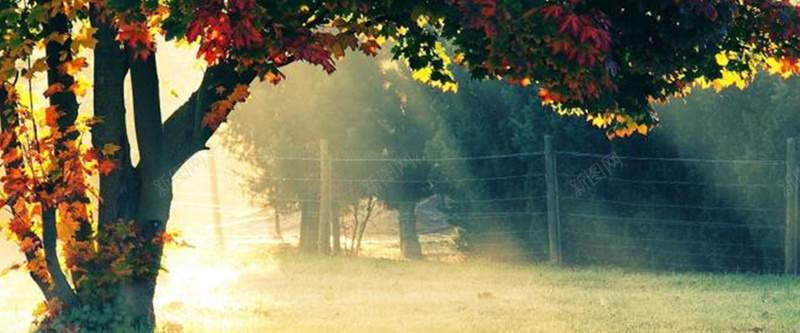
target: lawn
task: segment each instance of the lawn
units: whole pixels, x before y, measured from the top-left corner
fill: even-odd
[[[227,249],[224,256],[215,256],[198,249],[172,249],[167,260],[168,273],[162,276],[156,301],[162,331],[195,333],[212,332],[601,332],[800,332],[800,280],[775,276],[639,273],[607,268],[556,268],[545,265],[516,265],[466,260],[413,262],[372,258],[361,259],[316,257],[277,252],[265,247],[254,249],[245,250]],[[0,281],[0,289],[0,329],[11,327],[21,331],[37,296],[22,274],[13,273]]]

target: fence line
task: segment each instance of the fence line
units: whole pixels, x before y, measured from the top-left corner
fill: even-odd
[[[648,161],[659,161],[682,162],[693,162],[716,163],[730,163],[753,164],[784,165],[785,160],[742,160],[720,159],[683,158],[679,157],[672,158],[650,157],[619,156],[618,156],[619,159],[625,160]],[[578,157],[585,157],[602,158],[608,155],[590,153],[586,153],[567,151],[557,151],[556,155],[566,155]]]
[[[692,179],[715,179],[703,173],[685,173],[671,180],[666,174],[658,179],[638,179],[613,174],[610,170],[600,181],[629,190],[625,193],[595,194],[581,198],[564,193],[556,194],[555,200],[564,204],[556,207],[562,235],[569,237],[562,241],[568,259],[581,262],[587,259],[612,262],[616,259],[596,253],[583,251],[585,247],[597,249],[617,249],[631,247],[627,242],[634,242],[646,245],[631,248],[641,252],[642,260],[659,261],[646,256],[670,255],[683,256],[688,262],[671,263],[669,267],[712,268],[720,263],[699,265],[690,258],[729,258],[768,261],[772,264],[764,270],[774,270],[772,262],[781,259],[783,244],[772,241],[776,235],[787,232],[783,217],[776,214],[786,212],[785,206],[765,205],[736,205],[739,195],[759,198],[776,197],[781,188],[775,183],[753,181],[752,177],[737,177],[735,181],[700,181]],[[478,177],[431,179],[427,177],[417,178],[407,175],[386,181],[381,186],[396,184],[417,184],[434,187],[445,183],[468,187],[473,183],[493,186],[502,185],[502,192],[514,194],[500,199],[489,195],[450,198],[460,205],[487,207],[447,215],[450,222],[486,230],[475,235],[518,237],[517,241],[527,245],[547,245],[551,236],[544,226],[549,222],[545,191],[548,174],[543,163],[551,155],[545,151],[463,157],[423,158],[359,158],[331,157],[330,161],[335,163],[331,183],[341,186],[353,197],[365,196],[363,184],[376,181],[376,177],[335,176],[337,165],[347,172],[358,164],[403,162],[424,163],[486,161],[507,162],[516,172]],[[712,164],[714,168],[748,166],[747,172],[784,175],[786,161],[766,159],[761,160],[623,156],[613,155],[620,160],[638,166],[647,164],[646,171],[652,173],[673,163],[682,163],[685,168],[698,163]],[[568,181],[584,173],[572,174],[569,170],[585,170],[585,159],[607,159],[608,154],[552,150],[552,157],[561,172],[553,171],[556,187],[562,191],[569,190]],[[297,175],[290,177],[267,176],[258,179],[269,182],[301,183],[314,189],[322,183],[316,169],[321,159],[317,157],[285,157],[262,155],[246,155],[245,159],[268,159],[279,162],[306,161],[309,168],[296,168]],[[654,189],[669,188],[666,200],[681,201],[681,193],[700,193],[695,191],[728,190],[728,196],[713,197],[715,205],[670,203],[654,197]],[[314,190],[294,196],[265,196],[269,201],[277,203],[323,203]],[[499,231],[484,227],[491,225],[503,226],[510,218],[517,222],[528,219],[531,229]],[[705,248],[713,253],[697,253],[692,251],[660,248],[671,244]],[[394,205],[419,203],[413,200],[380,200],[383,204]],[[616,226],[601,233],[585,231],[596,229],[599,225]],[[356,202],[337,198],[329,202],[341,205]],[[698,232],[700,236],[715,235],[720,238],[698,239],[693,232]],[[176,202],[177,206],[199,207],[192,203]],[[176,192],[175,195],[200,195],[196,193]],[[669,232],[689,234],[693,237],[673,235]],[[305,212],[317,218],[319,213]]]
[[[562,197],[561,200],[578,200],[586,202],[597,202],[607,204],[614,204],[630,206],[643,207],[670,208],[704,209],[715,210],[733,210],[756,211],[762,211],[785,212],[784,208],[758,208],[754,207],[718,206],[690,205],[668,204],[643,204],[612,200],[593,199],[589,200],[585,199],[570,197]]]

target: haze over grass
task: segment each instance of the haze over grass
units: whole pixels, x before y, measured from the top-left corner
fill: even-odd
[[[213,251],[183,248],[170,250],[166,265],[169,270],[160,280],[156,301],[162,332],[401,332],[750,332],[763,330],[767,332],[800,332],[800,280],[774,276],[634,273],[605,268],[566,269],[537,265],[510,265],[478,261],[444,262],[409,262],[377,259],[322,258],[282,254],[274,255],[271,247],[228,248],[226,257],[213,255]],[[13,273],[0,281],[0,332],[23,332],[30,320],[29,313],[36,304],[24,292],[36,293],[22,273]]]

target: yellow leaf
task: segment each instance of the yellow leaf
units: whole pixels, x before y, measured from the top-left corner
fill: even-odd
[[[37,306],[32,313],[32,314],[34,317],[38,317],[43,315],[48,312],[48,307],[46,303],[44,302],[40,302]]]
[[[118,145],[111,143],[106,143],[103,147],[101,151],[103,155],[109,156],[113,156],[115,153],[121,149]]]
[[[73,38],[72,47],[75,52],[79,51],[81,47],[86,48],[92,49],[97,45],[97,40],[93,36],[97,31],[97,29],[90,26],[88,22],[84,22],[78,34]]]
[[[604,115],[591,116],[590,114],[589,118],[591,121],[593,126],[600,128],[606,128],[611,122],[612,117],[608,117]]]
[[[416,71],[412,74],[412,78],[423,83],[426,83],[430,81],[431,75],[433,71],[433,69],[429,67],[425,67]]]
[[[69,35],[64,33],[54,32],[51,33],[51,34],[47,36],[44,40],[45,45],[46,44],[50,42],[55,42],[59,44],[64,44],[69,37]]]
[[[721,66],[721,67],[725,67],[729,63],[729,59],[728,58],[724,53],[719,53],[721,54],[717,54],[715,57],[717,64]]]
[[[71,90],[79,97],[83,97],[85,96],[88,89],[91,85],[90,83],[86,81],[79,78],[76,78],[75,83],[71,86]]]
[[[26,72],[25,77],[26,79],[31,80],[36,73],[42,72],[46,72],[48,69],[48,67],[46,63],[46,59],[43,57],[35,60],[32,64],[30,70]]]

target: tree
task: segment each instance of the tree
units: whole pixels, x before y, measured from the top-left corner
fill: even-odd
[[[538,176],[544,172],[544,157],[529,154],[543,149],[543,136],[549,134],[557,138],[558,149],[584,151],[607,151],[611,143],[603,139],[603,135],[578,119],[566,121],[540,103],[538,97],[530,94],[527,88],[506,85],[501,82],[473,81],[461,83],[458,94],[429,94],[429,102],[437,117],[436,135],[425,145],[428,155],[440,157],[433,167],[431,179],[436,192],[451,199],[450,209],[454,218],[450,221],[462,229],[458,243],[462,249],[475,255],[497,256],[503,259],[541,257],[546,254],[546,250],[533,244],[546,244],[546,219],[531,213],[544,210],[545,178]],[[569,173],[569,165],[559,164],[559,173]],[[468,74],[462,71],[454,71],[458,80]]]
[[[129,331],[132,326],[151,332],[155,322],[152,304],[164,243],[172,193],[170,177],[187,159],[202,149],[233,108],[247,98],[249,86],[257,77],[276,83],[283,78],[280,68],[296,62],[308,62],[332,73],[335,61],[354,49],[373,55],[387,38],[394,40],[393,54],[407,61],[417,78],[447,90],[456,88],[448,67],[453,62],[467,68],[476,78],[501,78],[525,86],[537,82],[541,98],[566,113],[583,115],[615,136],[649,131],[658,120],[648,103],[681,94],[697,81],[720,86],[746,82],[760,66],[783,72],[798,72],[799,15],[795,5],[767,0],[613,1],[574,0],[551,2],[526,2],[483,0],[445,1],[385,1],[125,0],[1,1],[0,6],[2,96],[3,124],[3,201],[16,213],[5,225],[26,256],[29,270],[51,308],[50,325],[60,311],[62,320],[82,310],[124,314],[124,321],[85,319],[84,330]],[[161,116],[155,34],[196,44],[208,67],[193,96],[164,120]],[[78,100],[88,85],[74,78],[90,61],[78,52],[85,48],[93,49],[93,114],[88,120],[80,116]],[[123,80],[129,73],[132,82],[133,112],[140,161],[133,166],[126,128]],[[50,105],[36,108],[23,93],[30,78],[46,76],[47,88],[40,90]],[[57,250],[59,238],[65,245],[66,275],[62,270]],[[99,204],[96,222],[90,212],[94,195]],[[99,173],[99,189],[91,190],[89,179]],[[83,139],[90,126],[91,148]],[[452,58],[443,45],[454,47]],[[33,51],[44,44],[43,53]]]
[[[365,56],[353,56],[341,62],[332,80],[324,80],[324,75],[306,67],[287,69],[290,80],[276,88],[263,86],[253,92],[254,105],[271,105],[269,112],[244,112],[232,118],[230,131],[226,132],[227,144],[237,151],[240,159],[249,163],[256,171],[254,175],[245,177],[245,183],[253,196],[266,205],[291,210],[299,208],[301,212],[300,248],[305,252],[317,252],[317,217],[319,181],[319,139],[328,140],[333,158],[334,211],[346,211],[345,216],[359,216],[359,210],[370,210],[376,198],[391,209],[403,208],[401,215],[413,217],[413,203],[425,194],[424,188],[428,187],[422,161],[411,162],[401,170],[394,170],[395,178],[384,183],[376,174],[387,166],[387,160],[423,156],[425,143],[432,132],[434,123],[420,87],[412,81],[410,73],[386,56],[370,59]],[[421,253],[412,219],[404,218],[402,228],[408,231],[401,239],[402,249],[409,249],[408,257],[420,257]],[[347,229],[354,236],[363,234],[365,219],[358,226]]]

